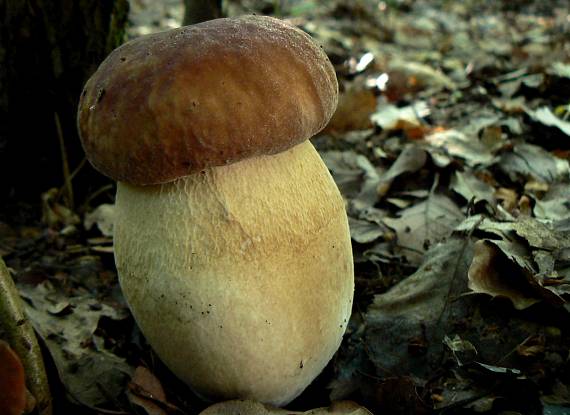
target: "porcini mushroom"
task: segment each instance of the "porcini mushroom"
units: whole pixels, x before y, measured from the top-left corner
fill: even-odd
[[[324,51],[303,31],[271,17],[250,16],[215,20],[135,39],[113,51],[87,83],[79,105],[78,124],[82,142],[91,163],[100,171],[118,181],[116,203],[115,256],[121,287],[135,318],[147,340],[170,369],[198,393],[210,399],[249,398],[281,406],[291,401],[320,373],[339,346],[351,312],[353,292],[353,266],[349,232],[343,199],[322,160],[308,139],[323,128],[336,108],[338,87],[334,71]]]

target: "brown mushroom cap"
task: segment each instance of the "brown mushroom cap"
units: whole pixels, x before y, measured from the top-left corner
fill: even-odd
[[[338,86],[333,68],[325,53],[306,33],[277,19],[259,16],[248,16],[213,20],[135,39],[113,51],[86,84],[79,103],[78,124],[81,139],[89,160],[102,173],[116,180],[142,185],[164,183],[196,172],[208,167],[228,164],[254,156],[278,153],[311,137],[324,127],[336,108]]]

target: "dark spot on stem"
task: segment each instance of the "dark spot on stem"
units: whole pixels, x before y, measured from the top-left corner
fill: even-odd
[[[105,93],[106,92],[104,88],[100,88],[98,91],[96,99],[96,103],[99,103],[102,99],[104,97]]]

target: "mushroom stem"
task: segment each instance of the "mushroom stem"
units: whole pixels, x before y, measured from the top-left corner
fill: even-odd
[[[351,312],[353,289],[353,267],[349,232],[343,200],[325,165],[310,142],[306,141],[286,151],[273,155],[259,156],[226,166],[210,168],[169,184],[149,186],[135,186],[119,182],[116,202],[115,253],[122,289],[140,328],[157,353],[176,375],[194,387],[197,392],[212,399],[251,398],[281,406],[295,398],[321,371],[339,346]]]

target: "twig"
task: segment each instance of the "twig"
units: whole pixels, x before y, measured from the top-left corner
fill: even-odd
[[[103,186],[95,191],[89,195],[83,204],[81,210],[84,211],[87,209],[91,201],[93,200],[101,194],[105,192],[113,189],[114,185],[115,184],[109,184]]]
[[[87,161],[87,158],[84,157],[79,164],[71,173],[70,178],[70,182],[72,181],[79,172],[85,165]]]
[[[54,111],[54,116],[55,122],[59,143],[62,163],[62,167],[64,180],[64,186],[66,206],[73,212],[74,206],[74,198],[70,172],[69,167],[66,148],[64,140],[60,121],[58,113]]]

